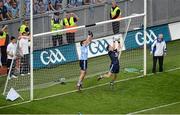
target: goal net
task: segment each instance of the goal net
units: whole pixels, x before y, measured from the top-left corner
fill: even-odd
[[[100,21],[95,21],[95,23],[91,24],[74,27],[74,29],[71,28],[58,30],[53,32],[38,33],[33,36],[33,62],[31,66],[33,66],[33,73],[34,99],[45,98],[54,95],[63,94],[67,92],[75,91],[75,86],[80,74],[79,59],[81,54],[80,51],[80,41],[87,39],[88,31],[92,31],[94,35],[92,42],[88,45],[88,60],[87,79],[85,87],[90,87],[99,84],[96,80],[97,76],[104,73],[109,71],[110,60],[107,54],[108,53],[106,49],[107,45],[113,43],[113,39],[117,39],[120,40],[121,48],[119,57],[120,61],[120,76],[129,77],[131,74],[142,75],[143,65],[143,38],[144,32],[143,34],[144,13],[140,14],[132,14],[114,20]],[[18,70],[22,65],[18,59],[18,47],[17,49],[17,58],[14,62],[16,66],[11,66],[10,70],[17,69],[17,78],[11,79],[7,79],[6,85],[4,91],[4,95],[12,88],[19,92],[24,99],[29,99],[30,83],[30,75],[26,74],[23,77]],[[50,23],[51,18],[48,18]],[[119,33],[115,33],[116,30]],[[68,34],[72,32],[73,34]],[[136,33],[140,33],[137,35]]]

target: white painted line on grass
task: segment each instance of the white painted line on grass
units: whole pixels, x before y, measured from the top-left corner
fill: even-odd
[[[128,115],[138,114],[144,112],[157,109],[166,107],[178,104],[180,104],[180,101],[176,102],[167,104],[154,107],[146,109],[141,110],[127,114]]]
[[[41,100],[42,100],[50,98],[64,95],[72,93],[77,92],[77,90],[74,90],[66,92],[53,95],[40,98],[34,99],[34,101],[38,101]],[[20,105],[28,103],[33,102],[33,101],[25,101],[23,102],[17,103],[9,105],[3,106],[0,107],[0,109],[11,107],[18,105]],[[127,81],[135,79],[142,78],[143,76],[144,75],[139,75],[141,76],[138,76],[130,78],[120,80],[116,81],[116,83],[120,82]],[[106,83],[93,86],[82,89],[82,90],[86,90],[95,88],[107,85],[108,84],[110,84],[108,83],[110,82]],[[180,69],[180,67],[172,69],[170,69],[164,72],[168,72],[178,70]],[[153,75],[153,73],[152,73],[148,74],[146,75],[149,76]],[[163,73],[162,71],[161,73]]]
[[[30,103],[32,101],[26,101],[22,102],[9,105],[3,106],[0,107],[0,109],[11,107],[18,105],[27,104],[25,103]]]

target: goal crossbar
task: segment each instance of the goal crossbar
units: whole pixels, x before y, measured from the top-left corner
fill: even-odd
[[[146,14],[142,13],[140,14],[133,14],[129,16],[124,17],[116,19],[106,20],[108,21],[103,21],[88,25],[84,25],[70,28],[58,30],[56,31],[48,32],[36,34],[33,35],[33,37],[38,37],[47,35],[51,35],[59,32],[65,32],[71,30],[83,28],[88,27],[99,25],[102,25],[108,23],[112,23],[113,22],[125,20],[134,18],[146,16],[144,15]]]

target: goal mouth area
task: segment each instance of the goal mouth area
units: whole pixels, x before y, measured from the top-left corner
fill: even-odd
[[[101,52],[104,52],[106,42],[107,43],[113,42],[111,37],[117,35],[115,34],[108,34],[113,32],[111,28],[111,24],[114,22],[121,22],[125,29],[121,31],[125,31],[125,35],[124,36],[126,37],[129,27],[133,29],[133,28],[138,26],[138,28],[141,23],[143,23],[143,17],[146,15],[143,13],[139,14],[132,14],[132,15],[116,19],[99,22],[89,25],[84,25],[66,29],[50,32],[35,34],[32,37],[33,40],[31,44],[31,70],[32,72],[30,78],[22,80],[21,79],[17,79],[17,80],[22,81],[26,80],[27,82],[28,83],[21,87],[21,84],[16,88],[16,82],[18,81],[9,81],[9,86],[7,83],[7,89],[4,89],[6,93],[10,87],[14,87],[17,91],[20,91],[23,95],[26,90],[29,96],[29,91],[31,92],[32,89],[35,90],[35,96],[40,88],[41,92],[43,89],[51,87],[57,85],[61,84],[61,78],[64,78],[66,83],[70,86],[69,83],[73,82],[73,85],[77,80],[79,76],[79,66],[78,62],[79,55],[77,50],[79,50],[80,51],[78,46],[80,42],[76,42],[72,44],[66,44],[61,46],[51,47],[49,44],[48,46],[49,42],[52,46],[50,39],[51,41],[51,36],[58,33],[63,33],[63,34],[70,30],[74,30],[74,29],[78,30],[77,35],[79,35],[78,32],[79,32],[83,39],[87,37],[87,31],[90,30],[95,31],[94,35],[93,43],[92,47],[92,51],[96,52],[96,46],[93,46],[93,45],[97,45],[100,41],[101,42],[101,46],[100,47],[104,49],[98,49],[100,50],[104,50]],[[88,64],[88,74],[90,74],[85,77],[94,79],[99,75],[103,73],[106,73],[109,68],[109,59],[106,54],[103,53],[99,55],[94,55],[92,52],[93,56],[89,57]],[[127,54],[129,58],[135,56],[132,54],[136,53],[142,57],[141,53],[142,51],[141,50],[133,51],[132,53],[128,53],[124,52],[125,48],[121,56],[122,60],[128,59],[126,58]],[[37,61],[42,61],[43,59],[45,63],[51,61],[52,66],[47,66],[46,65],[41,68],[41,67],[40,63],[36,63]],[[105,32],[109,35],[100,36],[96,36],[96,34],[100,34],[101,31]],[[130,70],[126,70],[130,73],[140,73],[139,71],[131,69]],[[124,67],[130,67],[130,63],[122,61]],[[129,22],[128,26],[126,22],[127,21],[132,19],[134,23],[135,21],[136,23],[134,25]],[[121,42],[121,46],[124,47],[124,37],[122,36]],[[73,56],[74,55],[69,55],[67,52],[71,53],[74,52],[76,58],[72,58]],[[135,62],[135,58],[130,58],[134,62]],[[123,68],[121,71],[123,74],[125,71]],[[38,48],[36,53],[36,44]],[[74,62],[75,60],[75,63],[70,63],[71,61]],[[50,96],[52,94],[46,93]],[[105,30],[104,27],[108,27]],[[141,58],[141,64],[143,58]],[[40,67],[37,70],[36,67]],[[131,66],[136,63],[131,64]],[[47,96],[45,95],[41,94],[43,95],[41,96]],[[25,82],[19,82],[22,83],[22,84]],[[71,49],[75,48],[75,50]],[[129,65],[125,64],[128,63]],[[51,68],[52,67],[52,69],[48,69]],[[37,57],[39,58],[34,58]],[[58,93],[60,92],[55,92]],[[37,95],[40,96],[42,95]]]

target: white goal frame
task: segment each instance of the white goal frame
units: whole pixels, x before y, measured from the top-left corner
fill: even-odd
[[[123,20],[130,19],[138,17],[144,17],[143,31],[144,33],[144,76],[148,75],[147,74],[147,58],[146,60],[147,56],[147,51],[146,47],[147,49],[146,40],[147,42],[146,37],[147,21],[147,0],[144,0],[144,12],[140,14],[131,15],[131,16],[124,17],[117,19],[113,20],[109,20],[95,23],[96,24],[90,25],[84,25],[76,27],[60,30],[52,32],[41,33],[37,34],[34,35],[33,32],[33,3],[32,5],[33,1],[34,0],[30,0],[31,3],[30,8],[30,32],[31,42],[30,61],[31,61],[30,68],[30,74],[31,72],[30,79],[30,100],[32,101],[34,99],[33,88],[34,85],[33,80],[33,37],[36,37],[44,35],[52,35],[54,33],[61,32],[69,30],[84,28],[91,26],[100,25],[102,25],[106,23],[110,23],[112,22],[119,21]]]

